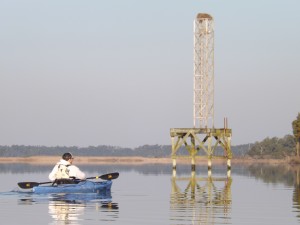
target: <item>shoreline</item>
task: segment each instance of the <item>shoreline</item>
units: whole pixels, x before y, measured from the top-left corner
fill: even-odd
[[[113,164],[129,165],[132,164],[168,164],[172,165],[172,158],[158,158],[136,157],[131,157],[119,156],[121,157],[113,156],[115,157],[107,156],[108,157],[102,156],[100,157],[96,156],[92,157],[92,156],[79,156],[75,157],[74,164],[82,165],[83,164],[97,165],[102,164],[106,165]],[[0,157],[0,164],[6,164],[10,163],[15,164],[21,163],[39,165],[54,165],[62,158],[57,156],[31,156],[29,157]],[[262,163],[271,164],[288,164],[290,159],[264,159],[242,158],[231,158],[231,164],[258,164]],[[191,164],[191,159],[187,157],[188,158],[177,158],[176,160],[177,164]],[[204,165],[207,164],[207,158],[203,157],[199,158],[196,158],[196,164]],[[225,164],[227,163],[225,159],[213,158],[212,161],[213,164]]]

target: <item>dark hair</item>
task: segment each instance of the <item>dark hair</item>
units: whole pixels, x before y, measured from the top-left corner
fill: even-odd
[[[68,161],[68,160],[73,158],[72,154],[68,152],[69,153],[64,153],[62,157],[62,159],[63,159],[67,161]]]

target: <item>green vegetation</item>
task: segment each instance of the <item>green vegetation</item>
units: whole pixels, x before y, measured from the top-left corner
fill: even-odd
[[[129,148],[124,148],[113,146],[102,145],[98,146],[81,147],[71,146],[72,147],[60,146],[51,147],[43,146],[33,146],[15,145],[10,146],[0,146],[0,157],[18,157],[41,156],[59,156],[66,152],[71,152],[76,156],[132,156],[155,157],[165,157],[166,155],[170,155],[170,146],[152,145],[146,145],[138,147],[133,149]]]
[[[70,146],[72,147],[60,146],[51,147],[43,146],[35,146],[14,145],[10,146],[0,146],[0,157],[19,157],[42,156],[59,156],[66,152],[71,152],[76,156],[130,156],[153,157],[159,158],[166,157],[171,157],[171,145],[145,145],[134,148],[125,148],[113,146],[102,145],[96,146],[82,147]],[[239,157],[250,156],[256,158],[283,158],[287,156],[295,156],[295,139],[292,135],[288,135],[283,138],[267,138],[262,141],[251,144],[232,146],[231,147],[234,157]],[[188,152],[183,145],[177,153],[180,155],[188,155]],[[215,155],[224,155],[224,151],[220,146],[215,151]],[[205,155],[204,151],[200,151],[198,155]]]
[[[37,146],[11,145],[13,146],[0,146],[0,157],[18,157],[41,156],[59,156],[66,152],[72,152],[76,156],[130,156],[153,157],[159,158],[166,157],[171,157],[171,145],[146,145],[140,146],[136,148],[125,148],[113,146],[102,145],[98,146],[81,147],[71,146],[73,147],[57,146],[53,147]],[[233,154],[237,156],[241,156],[245,155],[249,148],[248,145],[241,145],[239,146],[233,146],[232,148]],[[178,153],[180,155],[187,155],[188,151],[182,146]],[[216,152],[221,154],[222,150],[221,148],[217,148]],[[203,156],[203,151],[199,153]]]
[[[247,153],[250,156],[256,158],[274,158],[278,159],[287,157],[288,156],[293,156],[297,155],[299,158],[300,144],[300,113],[298,113],[297,119],[292,122],[293,134],[294,135],[286,135],[285,137],[281,138],[274,137],[272,138],[267,138],[260,142],[256,142]],[[296,146],[296,150],[295,152],[295,148]]]
[[[269,158],[273,158],[277,159],[284,158],[288,156],[294,156],[295,154],[295,140],[293,136],[291,135],[286,135],[285,137],[281,138],[274,137],[272,138],[267,138],[260,142],[255,142],[257,143],[253,144],[251,148],[247,154],[252,157],[257,158],[265,158],[263,159]]]
[[[297,119],[292,122],[293,132],[296,142],[296,149],[297,155],[299,158],[300,144],[300,113],[298,113]]]

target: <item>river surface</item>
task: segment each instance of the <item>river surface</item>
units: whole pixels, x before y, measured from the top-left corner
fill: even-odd
[[[176,174],[172,173],[171,165],[164,165],[122,166],[118,165],[100,166],[80,166],[89,177],[116,171],[120,173],[119,179],[114,179],[111,192],[105,195],[89,194],[66,195],[62,194],[47,194],[41,195],[20,191],[17,187],[17,182],[26,181],[45,182],[52,166],[34,166],[26,164],[0,164],[0,218],[1,224],[9,225],[30,224],[58,224],[83,225],[110,224],[123,225],[128,224],[171,225],[218,224],[253,225],[257,224],[266,225],[300,224],[300,183],[299,170],[280,166],[258,165],[247,166],[233,165],[231,174],[227,173],[225,166],[214,166],[210,176],[205,166],[197,166],[194,175],[190,170],[190,166],[184,165],[178,165]]]

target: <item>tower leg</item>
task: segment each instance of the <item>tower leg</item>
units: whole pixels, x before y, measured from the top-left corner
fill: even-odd
[[[212,171],[210,170],[208,170],[208,177],[211,177],[212,175]]]
[[[211,158],[208,158],[208,170],[211,170],[212,166],[212,162]]]
[[[227,170],[231,170],[231,160],[229,159],[227,159]]]
[[[176,158],[173,158],[172,160],[173,166],[172,168],[174,169],[172,170],[176,170]]]
[[[230,178],[231,176],[231,170],[227,170],[227,177]]]
[[[191,164],[191,170],[194,171],[195,171],[196,168],[195,163],[195,157],[196,156],[192,155]]]
[[[177,177],[176,176],[176,169],[173,169],[172,174],[173,178]]]

